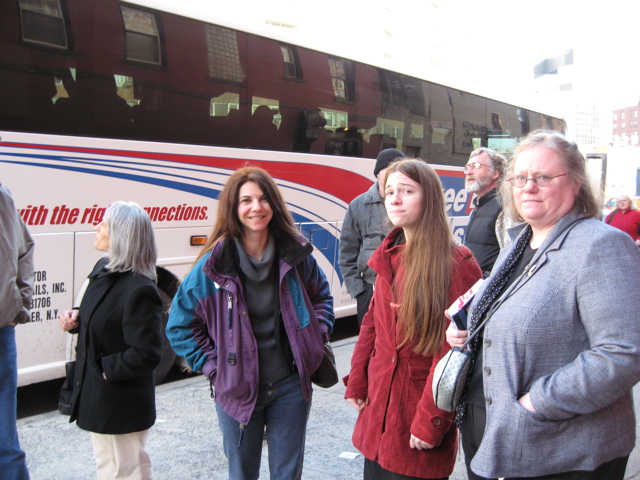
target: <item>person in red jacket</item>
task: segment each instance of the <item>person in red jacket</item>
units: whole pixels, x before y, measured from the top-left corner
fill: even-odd
[[[478,263],[467,248],[454,242],[446,213],[442,186],[436,172],[421,159],[402,160],[390,166],[385,179],[385,203],[389,218],[395,227],[368,261],[377,274],[372,303],[364,318],[352,358],[350,374],[344,379],[346,386],[345,398],[359,413],[353,436],[353,444],[365,456],[364,479],[445,479],[452,473],[457,451],[457,436],[453,413],[436,408],[432,394],[432,378],[436,363],[450,349],[444,340],[448,322],[444,314],[445,309],[482,277]]]
[[[636,244],[640,247],[640,211],[635,208],[635,204],[632,202],[630,197],[625,195],[620,195],[616,201],[616,206],[617,208],[608,215],[604,222],[623,231],[631,236],[634,240]]]

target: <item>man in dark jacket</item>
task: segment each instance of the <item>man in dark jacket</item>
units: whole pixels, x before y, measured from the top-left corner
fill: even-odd
[[[0,480],[29,480],[24,451],[20,448],[16,426],[17,354],[15,335],[15,325],[28,322],[32,296],[34,267],[33,260],[34,244],[23,221],[19,216],[9,191],[0,183],[0,402]]]
[[[498,198],[497,188],[503,179],[507,161],[505,157],[494,150],[485,147],[481,147],[473,151],[464,170],[465,176],[465,187],[467,191],[477,195],[473,200],[474,208],[471,214],[465,237],[465,245],[471,250],[478,262],[485,278],[490,274],[501,247],[504,247],[503,234],[506,227],[502,214],[502,208]]]
[[[356,299],[358,321],[361,325],[363,316],[367,312],[372,295],[376,274],[367,264],[370,256],[381,245],[382,241],[391,230],[392,225],[388,219],[384,202],[384,182],[386,171],[390,163],[396,160],[406,158],[402,151],[392,148],[382,150],[378,155],[374,171],[377,180],[368,190],[355,198],[350,204],[345,215],[341,232],[339,254],[339,267],[347,288],[352,297]]]

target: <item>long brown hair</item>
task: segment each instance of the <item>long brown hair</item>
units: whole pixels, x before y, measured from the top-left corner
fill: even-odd
[[[410,159],[391,164],[386,174],[385,183],[389,175],[394,172],[402,173],[417,183],[422,187],[422,212],[411,240],[404,249],[405,278],[401,287],[403,293],[398,318],[401,329],[403,342],[410,342],[415,352],[424,355],[434,355],[440,350],[445,336],[446,324],[444,312],[448,306],[454,242],[445,208],[445,202],[442,185],[434,169],[420,159]]]
[[[206,254],[211,251],[216,244],[223,239],[242,238],[244,230],[238,215],[239,191],[246,182],[255,182],[261,189],[273,212],[273,217],[269,225],[270,232],[278,244],[278,239],[295,236],[299,234],[282,196],[273,178],[264,170],[258,167],[246,166],[235,171],[229,178],[219,197],[216,219],[212,233],[208,238],[194,265]]]

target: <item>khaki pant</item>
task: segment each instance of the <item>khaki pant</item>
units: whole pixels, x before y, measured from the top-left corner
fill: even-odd
[[[91,437],[96,461],[96,471],[98,480],[111,480],[115,479],[128,480],[152,480],[153,478],[150,458],[145,449],[149,429],[143,431],[126,434],[110,435],[91,433]]]

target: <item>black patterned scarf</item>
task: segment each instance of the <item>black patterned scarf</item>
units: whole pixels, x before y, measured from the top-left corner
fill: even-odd
[[[469,325],[469,335],[472,335],[476,328],[480,325],[491,308],[502,293],[515,270],[529,242],[532,232],[531,228],[528,224],[519,237],[515,246],[500,270],[489,277],[488,281],[490,282],[471,314]],[[471,353],[471,362],[464,390],[456,409],[455,423],[460,428],[465,415],[468,397],[469,384],[474,367],[477,351],[478,353],[480,335],[476,335],[469,344],[469,348]]]

